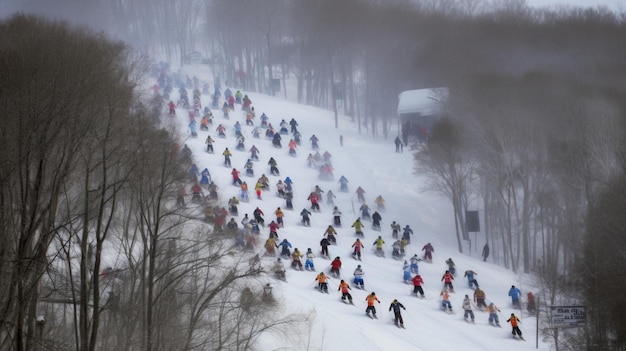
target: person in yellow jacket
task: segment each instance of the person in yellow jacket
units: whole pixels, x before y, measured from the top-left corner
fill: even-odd
[[[377,318],[376,315],[375,302],[381,303],[379,299],[376,297],[375,292],[370,293],[366,298],[367,304],[366,314],[372,318]],[[370,311],[372,314],[372,316],[370,316]]]
[[[364,236],[363,231],[363,224],[360,220],[360,218],[357,218],[355,222],[353,223],[351,227],[355,228],[355,234],[362,237]]]
[[[318,281],[318,289],[322,292],[328,293],[328,289],[327,284],[328,277],[322,272],[321,272],[316,276],[315,280]]]
[[[291,256],[292,260],[292,267],[295,269],[299,270],[303,270],[303,266],[301,260],[301,259],[303,256],[303,254],[297,249],[299,248],[295,248],[294,251]]]
[[[348,303],[353,304],[351,295],[349,292],[351,289],[348,283],[343,280],[342,279],[340,283],[337,291],[341,291],[342,295],[341,299],[342,299],[345,303],[347,298],[348,302]]]
[[[376,255],[380,257],[384,257],[384,253],[383,248],[384,243],[385,243],[381,236],[377,236],[379,237],[374,241],[373,246],[374,244],[376,252],[375,250]]]
[[[278,207],[275,212],[277,222],[281,228],[284,227],[284,222],[283,220],[285,215],[283,211],[282,211],[280,207]]]
[[[255,186],[255,190],[257,197],[257,199],[261,199],[261,193],[263,188],[263,184],[259,181],[258,181]]]

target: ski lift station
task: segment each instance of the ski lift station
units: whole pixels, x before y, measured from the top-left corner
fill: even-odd
[[[399,121],[399,132],[401,133],[404,144],[407,145],[409,137],[415,137],[421,142],[425,142],[434,124],[443,114],[443,106],[449,95],[448,88],[441,87],[431,88],[404,91],[399,94],[398,110],[397,110]]]

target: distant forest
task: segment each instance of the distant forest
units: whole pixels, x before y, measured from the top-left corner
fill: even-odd
[[[191,52],[199,52],[202,64],[209,65],[216,76],[242,89],[274,95],[285,93],[274,89],[275,80],[297,79],[297,101],[331,109],[351,117],[365,137],[395,138],[397,98],[402,90],[446,86],[451,96],[444,106],[445,118],[433,128],[426,145],[412,145],[415,155],[415,173],[429,177],[432,189],[448,196],[454,208],[460,252],[465,229],[464,210],[480,207],[483,214],[483,227],[496,262],[514,271],[535,274],[541,287],[541,305],[587,305],[587,328],[570,330],[546,328],[543,335],[552,338],[558,350],[626,350],[626,324],[622,321],[626,308],[624,265],[626,261],[626,137],[626,17],[605,8],[531,9],[521,0],[452,0],[448,1],[304,0],[73,0],[61,1],[23,0],[20,5],[39,14],[75,21],[124,42],[135,51],[162,58],[176,66],[191,60]],[[6,35],[0,42],[0,65],[10,62],[2,46],[10,46]],[[15,183],[5,182],[2,187],[13,187]]]

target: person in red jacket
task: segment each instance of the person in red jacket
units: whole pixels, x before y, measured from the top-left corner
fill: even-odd
[[[452,283],[452,280],[454,280],[454,278],[452,274],[451,274],[449,270],[446,270],[446,271],[443,276],[442,275],[441,281],[444,281],[444,289],[449,289],[452,293],[454,290]]]
[[[341,299],[345,302],[347,298],[348,302],[348,303],[353,304],[351,295],[349,292],[351,289],[348,283],[343,280],[342,279],[337,290],[342,292],[342,296]]]
[[[233,185],[236,185],[241,186],[242,182],[240,178],[240,173],[237,169],[233,168],[231,172],[231,173],[233,180]]]
[[[338,277],[340,274],[340,270],[342,263],[339,256],[337,256],[331,263],[331,273],[336,277]]]
[[[413,293],[415,294],[420,293],[422,299],[423,297],[424,299],[424,292],[422,288],[422,284],[424,284],[424,282],[421,276],[418,274],[412,278],[413,285],[414,287]]]

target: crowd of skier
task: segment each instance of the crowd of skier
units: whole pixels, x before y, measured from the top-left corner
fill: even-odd
[[[236,242],[244,249],[254,251],[262,244],[263,250],[255,256],[258,263],[261,255],[272,260],[269,270],[275,278],[286,281],[285,260],[295,270],[316,272],[317,289],[322,293],[328,293],[328,283],[338,279],[337,288],[343,302],[353,305],[352,287],[365,291],[364,270],[360,263],[348,279],[343,277],[341,255],[331,258],[328,248],[337,244],[338,229],[342,228],[341,237],[353,230],[354,241],[350,247],[352,257],[361,262],[366,247],[371,246],[374,255],[384,258],[389,247],[392,259],[398,260],[402,267],[402,281],[413,286],[411,293],[419,298],[428,299],[423,288],[425,281],[439,279],[441,286],[438,298],[440,308],[447,313],[455,314],[450,294],[455,294],[455,280],[459,273],[452,257],[444,261],[447,268],[440,278],[420,275],[419,266],[422,262],[432,264],[435,250],[430,242],[422,246],[420,253],[407,258],[407,250],[415,234],[410,225],[403,226],[393,220],[388,228],[382,228],[382,215],[385,211],[385,199],[378,193],[371,209],[366,200],[366,191],[359,185],[354,192],[358,206],[358,215],[345,226],[343,213],[335,201],[337,197],[331,189],[324,190],[318,185],[306,193],[307,207],[294,209],[295,182],[288,176],[282,177],[277,160],[273,157],[266,158],[270,176],[279,178],[273,185],[264,172],[258,178],[255,171],[263,153],[257,146],[264,137],[276,149],[282,149],[283,140],[287,140],[288,156],[297,157],[303,142],[299,123],[292,117],[288,122],[282,118],[275,128],[265,112],[257,117],[250,98],[238,90],[234,92],[227,87],[223,92],[219,79],[215,80],[213,93],[196,78],[183,80],[164,69],[158,71],[155,91],[167,99],[171,98],[174,87],[178,87],[179,98],[176,103],[171,99],[167,105],[167,112],[172,118],[182,114],[188,117],[188,138],[198,138],[197,126],[208,134],[204,142],[207,153],[223,158],[223,164],[229,171],[232,186],[238,187],[238,196],[228,197],[227,206],[220,204],[219,190],[208,167],[200,167],[194,162],[193,153],[185,143],[180,153],[189,160],[190,186],[181,188],[177,198],[177,207],[187,207],[187,198],[191,194],[191,202],[203,209],[204,219],[212,223],[215,229],[231,233]],[[310,247],[303,252],[287,238],[285,227],[285,211],[296,210],[302,226],[311,227],[311,217],[322,211],[324,205],[332,215],[332,221],[321,234],[318,255],[331,261],[327,273],[315,266],[316,253]],[[466,321],[471,324],[476,320],[475,309],[487,313],[489,324],[500,328],[499,308],[487,299],[486,293],[480,288],[475,270],[467,269],[462,273],[467,282],[468,294],[464,295],[460,306]],[[332,155],[327,151],[320,153],[320,139],[313,133],[308,139],[310,152],[306,158],[306,166],[316,171],[321,181],[334,181]],[[249,203],[252,196],[261,202],[268,193],[283,199],[283,206],[274,208],[259,205],[249,214],[239,215],[240,202]],[[241,169],[232,165],[233,151],[227,147],[217,155],[215,138],[229,139],[232,135],[234,150],[250,154]],[[376,318],[376,303],[382,303],[375,292],[368,292],[363,302],[368,305],[364,313],[371,318]],[[407,309],[395,298],[388,308],[393,311],[395,326],[405,328],[401,310]],[[513,285],[508,292],[513,309],[520,309],[522,292]],[[521,338],[520,319],[512,312],[507,321],[512,326],[512,334]],[[342,174],[337,181],[338,193],[350,193],[348,179]],[[528,312],[535,313],[533,292],[528,292],[526,302]],[[212,110],[221,110],[223,123],[216,122]],[[211,105],[203,108],[202,95],[210,95]],[[365,232],[370,229],[380,234],[366,240]],[[384,233],[390,231],[390,245],[386,246]],[[486,244],[482,254],[485,261],[490,251]],[[237,120],[229,131],[228,127],[239,115],[244,123]],[[253,141],[245,139],[247,127]],[[261,233],[266,231],[268,235],[263,239]],[[192,89],[190,100],[187,90]],[[401,146],[396,145],[396,153]]]

